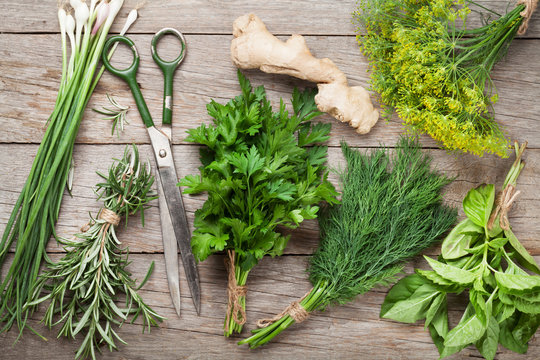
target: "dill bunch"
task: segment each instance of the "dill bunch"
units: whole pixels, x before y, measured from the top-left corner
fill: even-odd
[[[341,204],[326,208],[319,217],[321,240],[318,248],[310,260],[309,271],[313,288],[298,304],[307,312],[322,310],[333,304],[343,304],[368,291],[376,285],[388,285],[402,269],[403,261],[415,255],[432,244],[454,224],[458,212],[442,203],[442,190],[452,179],[431,170],[431,158],[422,152],[416,140],[403,137],[398,143],[393,156],[385,149],[378,149],[369,154],[364,154],[342,143],[342,150],[347,163],[347,170],[339,172],[342,194]],[[288,311],[269,321],[269,326],[253,331],[254,335],[240,342],[254,348],[265,344],[294,323],[294,319]]]
[[[506,158],[509,144],[502,129],[495,121],[493,105],[499,97],[489,74],[496,63],[505,55],[523,20],[520,14],[524,9],[524,5],[519,5],[503,16],[489,10],[492,21],[479,28],[467,29],[466,22],[473,1],[463,0],[407,0],[403,1],[387,0],[358,0],[358,10],[353,14],[359,26],[358,31],[366,31],[365,35],[357,35],[361,50],[371,61],[371,85],[373,90],[380,94],[386,117],[396,111],[405,123],[420,133],[426,133],[450,150],[468,152],[481,156],[485,153],[493,153]]]
[[[120,326],[131,317],[132,324],[140,315],[144,327],[156,326],[164,319],[146,304],[137,292],[147,281],[153,268],[152,264],[144,280],[137,286],[126,267],[131,263],[128,259],[128,249],[121,246],[116,234],[115,228],[123,216],[127,227],[129,216],[140,212],[142,221],[144,226],[144,211],[150,201],[157,198],[151,187],[155,179],[150,173],[150,166],[140,162],[137,148],[134,144],[132,152],[126,147],[123,158],[111,166],[108,174],[98,173],[105,181],[96,185],[96,195],[105,203],[97,218],[92,218],[82,233],[76,235],[76,240],[58,239],[66,251],[65,256],[56,263],[49,263],[46,270],[40,275],[33,290],[31,299],[25,306],[25,310],[34,311],[39,303],[49,302],[42,322],[50,328],[62,324],[58,336],[73,338],[80,333],[84,333],[84,338],[74,358],[96,358],[96,351],[101,353],[100,346],[107,346],[110,351],[117,350],[116,341],[125,344],[114,329],[115,325]],[[124,297],[125,307],[116,306],[120,294]]]

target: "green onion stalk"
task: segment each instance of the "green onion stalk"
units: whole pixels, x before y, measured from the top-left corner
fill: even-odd
[[[458,211],[445,205],[442,200],[442,191],[452,180],[432,169],[430,156],[422,152],[416,140],[401,137],[392,156],[387,149],[376,149],[369,155],[353,149],[343,143],[342,148],[348,169],[339,172],[342,194],[341,203],[326,208],[319,216],[319,224],[321,232],[321,241],[310,261],[308,270],[313,288],[300,300],[296,301],[275,317],[258,321],[259,329],[253,330],[252,336],[239,342],[255,348],[267,343],[296,322],[304,321],[312,311],[325,310],[328,306],[344,304],[378,285],[387,285],[393,282],[397,274],[402,271],[404,261],[414,256],[437,241],[456,221]]]
[[[0,284],[0,332],[9,331],[14,324],[19,328],[19,338],[26,327],[37,334],[27,323],[29,312],[23,305],[30,299],[43,260],[51,262],[45,251],[51,235],[56,236],[54,229],[58,216],[65,188],[71,178],[73,147],[85,108],[103,71],[96,71],[103,47],[112,24],[123,4],[123,0],[100,1],[92,0],[90,7],[81,1],[72,1],[78,23],[63,8],[58,11],[60,25],[62,49],[62,75],[55,107],[48,121],[48,125],[25,184],[9,218],[0,243],[0,267],[8,260],[8,253],[13,249],[15,254],[9,257],[12,261]],[[70,39],[72,51],[68,64],[66,33]]]
[[[515,35],[523,32],[530,16],[525,5],[520,4],[505,14],[499,14],[469,0],[360,0],[354,16],[358,25],[358,39],[361,50],[371,62],[371,88],[380,95],[387,117],[395,111],[409,127],[420,133],[426,133],[452,151],[468,152],[481,156],[486,153],[492,153],[504,157],[508,156],[509,143],[504,131],[495,120],[493,105],[497,102],[498,96],[490,74],[496,64],[506,53]],[[473,6],[489,12],[485,25],[475,28],[467,27],[467,20]]]

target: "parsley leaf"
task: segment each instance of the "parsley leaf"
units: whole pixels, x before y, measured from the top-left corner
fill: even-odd
[[[238,72],[242,94],[223,105],[212,100],[207,106],[208,113],[213,119],[213,123],[189,130],[187,141],[204,145],[201,155],[200,175],[189,175],[182,179],[179,185],[185,186],[184,194],[208,193],[208,199],[202,209],[196,212],[192,245],[196,258],[203,260],[212,253],[226,249],[235,250],[238,255],[237,264],[248,270],[267,254],[280,255],[285,245],[284,237],[275,230],[278,225],[296,228],[305,219],[316,218],[321,200],[336,204],[336,191],[327,178],[326,158],[328,149],[324,146],[311,146],[328,140],[331,124],[312,124],[311,120],[319,115],[314,100],[315,90],[299,91],[295,89],[292,96],[293,113],[289,114],[282,100],[278,112],[273,112],[263,86],[253,89],[248,79]]]

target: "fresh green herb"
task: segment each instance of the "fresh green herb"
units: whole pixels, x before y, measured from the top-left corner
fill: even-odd
[[[281,255],[290,237],[276,231],[277,225],[295,229],[305,219],[316,218],[320,201],[335,203],[337,193],[327,178],[326,161],[327,147],[316,145],[329,139],[330,124],[312,124],[311,120],[319,114],[314,101],[314,92],[309,90],[302,92],[295,90],[292,99],[293,113],[289,114],[282,100],[278,112],[273,112],[263,86],[252,89],[250,82],[238,71],[242,93],[224,106],[213,101],[207,106],[209,115],[213,118],[213,125],[203,125],[196,129],[189,130],[187,141],[202,144],[200,175],[185,177],[179,184],[187,187],[183,192],[189,194],[208,193],[208,199],[195,215],[195,229],[192,239],[193,253],[200,262],[213,253],[226,250],[231,258],[229,285],[229,307],[224,332],[227,337],[235,331],[240,332],[245,319],[245,285],[249,272],[266,253],[273,256]]]
[[[495,202],[495,185],[483,185],[469,191],[463,202],[466,218],[451,231],[443,242],[441,254],[437,260],[426,257],[432,271],[416,269],[416,273],[401,280],[390,290],[381,308],[381,317],[409,323],[423,319],[442,357],[450,356],[469,345],[475,345],[485,359],[493,359],[499,343],[508,349],[525,354],[530,340],[540,325],[540,276],[527,274],[522,267],[540,275],[539,266],[514,235],[508,223],[507,213],[517,194],[515,188],[517,179],[524,165],[520,160],[526,145],[520,148],[515,144],[516,159],[503,184],[503,190]],[[458,294],[467,290],[470,301],[458,325],[451,330],[448,325],[447,294]]]
[[[362,52],[371,60],[371,88],[380,94],[389,117],[395,109],[405,123],[420,132],[428,134],[449,149],[470,152],[481,156],[485,153],[492,153],[507,157],[508,143],[503,132],[495,121],[492,104],[498,99],[490,74],[495,64],[503,57],[523,20],[520,14],[525,8],[522,3],[503,16],[495,14],[495,19],[481,28],[466,29],[465,23],[473,1],[457,0],[361,0],[355,18],[360,25],[358,38]]]
[[[134,144],[131,152],[127,146],[122,158],[109,169],[108,175],[98,173],[105,181],[97,185],[96,192],[105,203],[97,218],[93,218],[82,233],[76,235],[77,240],[59,239],[67,253],[59,262],[48,264],[47,270],[39,277],[34,289],[32,298],[25,307],[32,310],[39,304],[49,300],[49,305],[45,313],[43,321],[49,328],[62,323],[59,335],[73,338],[81,332],[86,334],[75,358],[96,358],[96,350],[101,353],[100,346],[105,345],[111,350],[117,350],[116,340],[125,344],[114,329],[115,325],[121,326],[132,314],[132,323],[140,316],[148,330],[164,319],[153,311],[136,292],[147,280],[153,267],[152,265],[142,284],[138,288],[126,267],[129,265],[127,248],[121,248],[115,229],[121,217],[126,217],[126,227],[128,217],[140,212],[144,226],[144,210],[149,202],[157,197],[151,189],[154,179],[150,172],[150,166],[140,162],[137,148]],[[116,304],[121,293],[125,296],[125,308],[119,308]]]
[[[112,127],[111,134],[112,136],[116,130],[118,137],[124,130],[125,125],[129,123],[126,118],[127,113],[131,107],[127,106],[120,105],[114,97],[108,94],[106,94],[108,100],[112,107],[113,108],[102,107],[101,111],[97,109],[91,109],[94,111],[102,115],[107,116],[102,120],[112,120]]]
[[[328,208],[320,214],[321,243],[310,261],[309,272],[313,289],[298,303],[305,312],[324,309],[331,304],[343,304],[378,285],[386,285],[394,280],[396,274],[402,271],[403,262],[432,244],[455,223],[457,214],[455,210],[443,205],[441,191],[451,180],[431,170],[431,158],[422,152],[417,142],[404,137],[398,142],[394,155],[390,156],[385,148],[374,150],[369,156],[342,144],[342,149],[347,165],[346,171],[340,171],[340,183],[343,190],[341,204]],[[254,335],[238,344],[248,344],[253,348],[264,345],[295,322],[295,316],[287,311],[268,321],[258,322],[265,327],[253,331]]]
[[[22,308],[31,296],[39,271],[42,260],[48,260],[45,250],[57,220],[65,187],[70,184],[70,172],[74,144],[85,108],[103,71],[96,70],[108,32],[116,16],[123,4],[123,0],[114,0],[100,3],[108,9],[108,15],[95,34],[90,33],[97,14],[94,0],[87,15],[76,18],[83,23],[77,24],[79,31],[84,26],[83,38],[79,32],[74,36],[75,20],[62,9],[58,12],[61,31],[63,61],[62,66],[62,76],[54,110],[48,121],[48,126],[34,160],[27,180],[13,209],[0,242],[0,266],[5,262],[12,245],[16,242],[13,260],[0,285],[0,321],[3,325],[0,331],[8,331],[16,323],[21,335],[26,326],[29,313]],[[66,31],[71,41],[72,54],[68,65],[67,60]],[[87,5],[81,3],[78,7]]]

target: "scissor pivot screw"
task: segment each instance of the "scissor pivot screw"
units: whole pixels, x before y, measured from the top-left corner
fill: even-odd
[[[159,155],[162,159],[163,158],[167,156],[167,152],[163,149],[159,150]]]

